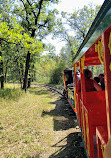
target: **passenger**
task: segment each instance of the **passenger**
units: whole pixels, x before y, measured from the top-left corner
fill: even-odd
[[[105,90],[104,78],[104,74],[100,74],[99,76],[100,80],[100,85],[101,83],[102,90]]]
[[[65,73],[65,75],[66,87],[69,83],[69,82],[68,79],[69,81],[69,77],[68,73]]]
[[[77,74],[77,81],[81,80],[80,79],[80,73],[78,69]]]
[[[98,84],[100,81],[99,77],[94,77],[94,79]],[[97,91],[96,88],[95,91]]]
[[[90,78],[92,78],[92,72],[90,70],[86,69],[84,70],[85,80],[85,86],[86,92],[95,91],[96,90],[97,91],[101,91],[102,90],[101,86],[94,80]],[[81,92],[81,82],[79,79],[78,86],[78,92]]]
[[[94,79],[98,84],[100,82],[100,78],[98,77],[94,77]]]

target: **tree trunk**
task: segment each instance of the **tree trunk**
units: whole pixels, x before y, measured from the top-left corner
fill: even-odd
[[[30,88],[31,82],[31,78],[29,76],[28,81],[27,88]]]
[[[1,78],[1,89],[5,88],[4,87],[4,81],[3,68],[3,61],[1,61],[0,66]]]
[[[21,73],[20,77],[21,89],[22,89],[23,78],[24,74],[23,65],[24,64],[20,63],[20,75]]]
[[[30,54],[28,50],[26,61],[25,73],[24,77],[23,86],[23,90],[24,88],[26,92],[27,89],[27,85],[28,77],[28,73],[30,60]]]
[[[5,88],[4,87],[4,76],[1,76],[1,89]]]
[[[8,64],[9,60],[7,60],[6,65],[6,66],[4,74],[4,82],[6,83],[7,78],[7,74]]]
[[[4,81],[3,68],[3,60],[1,60],[0,65],[0,77],[1,85],[1,89],[5,88],[4,87]],[[2,53],[0,51],[0,56],[2,56]]]

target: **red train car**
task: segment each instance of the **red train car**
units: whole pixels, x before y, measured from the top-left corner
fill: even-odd
[[[74,92],[74,84],[73,79],[74,73],[74,69],[70,68],[66,68],[63,73],[64,88],[64,91],[63,92],[66,99],[67,97],[68,102],[72,108],[75,113],[76,111],[75,105]]]
[[[75,57],[74,58],[74,62],[73,66],[74,70],[75,91],[76,103],[77,111],[77,115],[79,122],[80,126],[82,129],[82,134],[85,142],[85,146],[87,151],[90,158],[103,158],[104,152],[107,146],[108,140],[110,140],[111,138],[111,2],[110,0],[106,0],[103,4],[89,31],[85,39],[81,45]],[[105,90],[97,91],[90,91],[88,92],[87,93],[85,83],[86,85],[84,73],[86,68],[89,68],[89,66],[94,66],[97,65],[103,65],[104,69]],[[81,69],[80,70],[81,82],[81,91],[78,90],[77,72],[77,68]]]

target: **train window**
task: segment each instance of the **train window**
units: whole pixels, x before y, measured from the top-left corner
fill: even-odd
[[[96,65],[92,66],[88,66],[84,68],[88,68],[92,73],[94,78],[95,77],[100,75],[98,74],[104,74],[104,66],[102,65]]]
[[[85,88],[84,86],[86,92],[95,91],[101,91],[101,87],[103,91],[104,90],[105,90],[104,75],[104,66],[102,65],[96,65],[92,66],[86,66],[84,67],[84,71],[87,70],[92,73],[92,77],[90,79],[92,80],[89,80],[85,79],[85,84],[84,82],[85,86]],[[78,85],[77,83],[78,88],[78,92],[81,92],[81,81],[80,77],[81,78],[79,70],[77,70],[77,79]],[[90,82],[94,80],[94,83]],[[95,80],[97,84],[95,86]],[[93,88],[90,87],[93,86]]]
[[[73,87],[73,81],[72,68],[67,68],[64,70],[65,78],[66,86],[69,88]]]

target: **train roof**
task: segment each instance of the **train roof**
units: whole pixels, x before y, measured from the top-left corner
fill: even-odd
[[[72,71],[72,68],[67,67],[64,71],[65,72]]]
[[[83,56],[84,53],[88,51],[88,50],[100,36],[111,24],[111,0],[105,0],[98,13],[91,26],[85,38],[79,48],[74,58],[73,57],[74,65],[78,60],[79,58]]]

